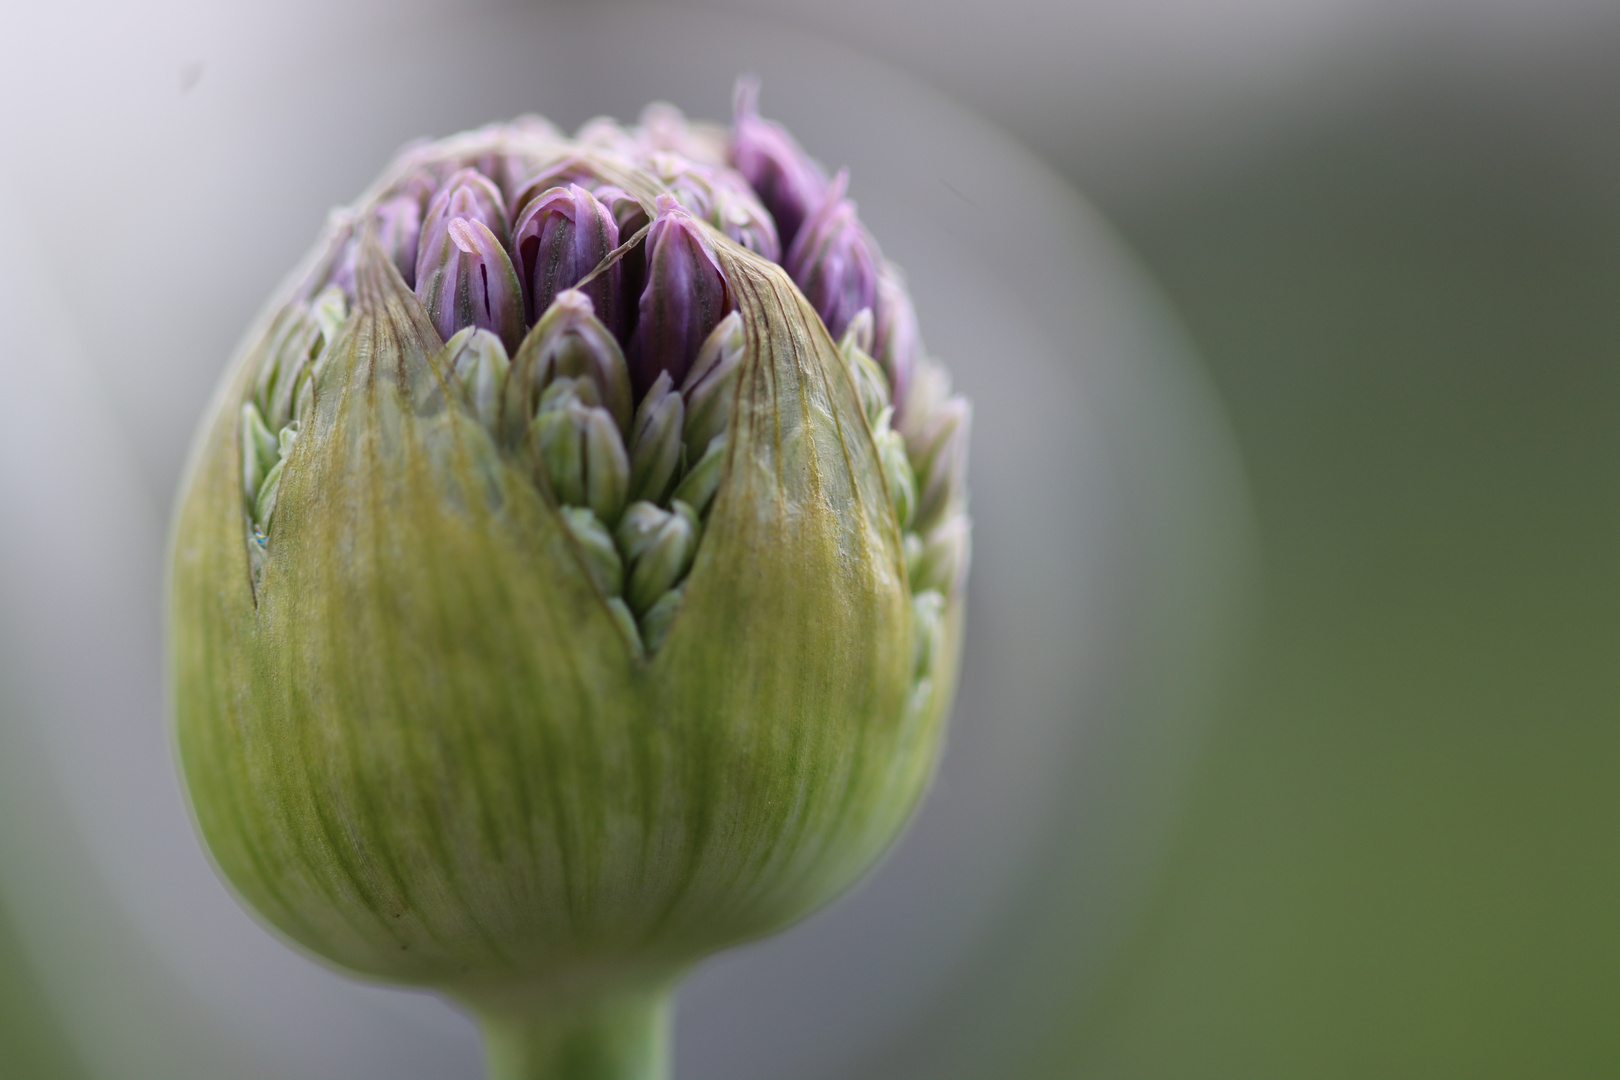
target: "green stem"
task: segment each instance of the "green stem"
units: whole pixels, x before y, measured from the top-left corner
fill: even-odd
[[[670,1073],[670,1039],[673,995],[669,989],[662,987],[611,996],[569,1000],[550,997],[530,1001],[481,1002],[474,1008],[482,1030],[490,1080],[668,1080]]]

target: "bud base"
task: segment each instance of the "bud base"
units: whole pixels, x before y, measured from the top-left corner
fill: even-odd
[[[662,985],[654,989],[596,995],[530,997],[521,993],[498,997],[480,996],[467,1002],[480,1023],[490,1080],[668,1080],[671,1073],[672,990]]]

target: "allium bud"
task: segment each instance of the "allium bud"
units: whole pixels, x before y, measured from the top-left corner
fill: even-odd
[[[505,388],[510,365],[506,351],[499,338],[485,330],[467,326],[447,341],[436,368],[446,374],[479,421],[492,432],[497,431],[501,419]]]
[[[465,326],[474,326],[494,332],[509,350],[515,349],[522,337],[524,317],[520,283],[504,245],[507,227],[499,192],[489,180],[470,168],[458,172],[433,200],[422,227],[417,260],[415,290],[439,334],[446,339]]]
[[[881,365],[887,376],[893,399],[898,406],[906,400],[912,374],[924,354],[918,323],[902,273],[893,263],[885,261],[878,274],[873,342],[869,350]]]
[[[701,457],[689,469],[673,493],[671,498],[692,507],[698,514],[706,514],[719,485],[726,462],[727,436],[723,434],[716,436],[710,441]]]
[[[594,188],[593,194],[609,211],[614,217],[621,240],[632,236],[650,222],[645,209],[639,201],[621,188],[605,184]]]
[[[710,221],[725,235],[745,248],[770,261],[778,261],[781,257],[781,246],[773,220],[740,176],[729,170],[719,170],[714,184]]]
[[[883,411],[874,427],[874,434],[896,518],[904,530],[913,524],[918,502],[915,478],[906,449],[904,438],[890,427],[892,407]]]
[[[265,424],[258,410],[251,401],[243,404],[240,428],[243,490],[245,497],[250,503],[256,499],[266,474],[279,459],[277,438]]]
[[[421,224],[416,276],[418,283],[425,276],[424,269],[431,261],[442,260],[449,237],[448,233],[449,223],[458,218],[481,223],[504,243],[509,235],[509,226],[501,194],[494,182],[474,168],[464,168],[455,172],[433,194]]]
[[[646,283],[640,299],[638,324],[631,348],[632,381],[639,390],[650,386],[660,372],[667,372],[677,384],[681,382],[704,340],[732,306],[726,278],[721,269],[711,236],[671,194],[658,195],[657,215],[646,236],[647,258]]]
[[[862,309],[849,324],[839,347],[856,387],[869,421],[876,426],[881,414],[890,407],[891,398],[888,380],[884,372],[871,355],[873,318],[870,309]]]
[[[848,172],[840,171],[819,205],[812,210],[788,251],[784,264],[835,338],[842,335],[852,318],[861,310],[872,308],[876,299],[879,256],[874,242],[859,221],[854,203],[844,197]]]
[[[573,506],[563,506],[561,512],[564,524],[579,547],[585,569],[601,594],[614,597],[623,590],[623,563],[612,537],[598,517],[588,508]]]
[[[248,906],[315,956],[372,978],[437,989],[478,1016],[498,1080],[663,1080],[672,987],[702,957],[800,919],[850,885],[891,843],[925,788],[955,686],[969,536],[964,475],[968,407],[920,349],[898,414],[881,357],[885,314],[860,275],[877,257],[838,186],[794,243],[811,298],[752,242],[682,204],[656,154],[687,154],[723,196],[728,176],[708,129],[655,110],[635,133],[603,122],[571,141],[534,119],[409,148],[369,197],[334,215],[318,246],[248,337],[194,445],[176,517],[169,611],[175,739],[196,822],[220,870]],[[626,295],[616,320],[600,284],[617,272]],[[410,205],[424,208],[409,276]]]
[[[965,400],[957,398],[945,403],[923,422],[906,440],[910,460],[915,462],[919,489],[916,519],[920,528],[926,529],[948,516],[965,495],[960,482],[965,466],[971,409]]]
[[[650,155],[650,164],[655,175],[674,198],[693,215],[708,221],[728,237],[748,249],[772,261],[780,261],[781,247],[773,219],[740,172],[722,165],[704,165],[676,153],[661,151]]]
[[[625,599],[633,612],[645,613],[686,574],[696,553],[701,527],[696,514],[688,504],[676,499],[669,512],[648,501],[635,502],[627,511],[617,533],[618,546],[631,573]]]
[[[613,335],[595,316],[589,297],[575,289],[561,292],[525,338],[514,360],[508,384],[504,435],[509,443],[515,443],[539,409],[541,396],[553,380],[560,377],[586,378],[594,384],[597,401],[612,416],[621,433],[627,432],[631,418],[631,391],[628,367]]]
[[[593,151],[602,152],[624,161],[634,161],[642,157],[646,148],[635,136],[610,117],[595,117],[585,122],[576,132],[575,141],[578,145]]]
[[[267,334],[262,367],[258,375],[254,399],[265,422],[273,432],[291,419],[299,387],[308,381],[311,366],[325,345],[324,330],[310,308],[300,307],[285,311],[273,322]]]
[[[638,314],[636,299],[640,297],[645,280],[645,244],[637,244],[627,250],[613,268],[619,273],[618,288],[617,321],[611,325],[621,341],[630,341]],[[617,186],[604,184],[593,189],[593,194],[613,215],[617,224],[621,244],[625,244],[649,225],[650,219],[646,208],[641,201]]]
[[[684,406],[683,398],[674,388],[668,372],[661,372],[638,407],[630,439],[630,457],[631,465],[630,498],[660,503],[677,475],[681,461]]]
[[[714,170],[673,152],[655,149],[648,157],[648,167],[656,179],[683,208],[697,218],[709,219],[713,212],[717,178]]]
[[[378,243],[395,264],[407,285],[414,287],[423,209],[420,197],[413,194],[400,194],[383,203],[376,212]]]
[[[531,425],[531,444],[538,464],[550,482],[552,495],[565,506],[588,507],[605,525],[616,522],[627,498],[629,483],[629,464],[621,437],[610,414],[599,406],[594,385],[589,379],[556,379],[542,395],[539,412]]]
[[[532,202],[545,193],[557,188],[565,189],[576,184],[589,188],[601,183],[601,177],[594,171],[588,158],[582,155],[572,154],[551,162],[518,184],[510,204],[511,218],[515,223],[521,218],[523,210]]]
[[[667,151],[675,153],[702,165],[715,166],[724,165],[729,137],[725,128],[717,125],[692,122],[675,106],[667,102],[653,102],[643,109],[638,122],[638,141],[649,152]]]
[[[965,515],[956,515],[946,520],[918,542],[914,553],[908,551],[908,572],[914,593],[929,590],[948,596],[958,589],[967,570],[971,543],[971,528]]]
[[[682,438],[688,454],[695,460],[716,436],[722,434],[729,426],[735,391],[734,383],[746,351],[746,338],[740,313],[734,311],[718,324],[704,344],[681,389],[685,404]]]
[[[598,266],[619,243],[619,228],[612,212],[592,194],[575,183],[566,188],[556,187],[535,196],[519,214],[512,239],[528,317],[532,321],[545,312],[558,292],[573,287]],[[596,316],[607,326],[617,326],[620,267],[615,263],[579,290],[591,299]]]
[[[773,218],[780,243],[786,248],[792,245],[803,223],[812,211],[823,202],[828,185],[825,174],[781,125],[761,119],[757,111],[758,83],[744,78],[738,82],[735,96],[734,127],[730,157],[733,166],[745,177]]]

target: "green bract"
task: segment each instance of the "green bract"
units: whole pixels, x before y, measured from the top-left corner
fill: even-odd
[[[838,345],[783,267],[732,240],[698,208],[668,206],[669,183],[637,157],[638,128],[584,145],[530,120],[412,149],[354,209],[341,213],[244,347],[195,444],[175,523],[170,610],[174,732],[195,818],[220,870],[251,909],[314,955],[365,976],[441,989],[483,1018],[497,1076],[594,1077],[661,1075],[668,988],[701,956],[789,924],[837,894],[877,860],[915,806],[933,766],[959,652],[966,525],[956,439],[922,397],[914,432],[893,429],[885,371],[873,360],[869,314]],[[527,255],[493,246],[524,206],[454,212],[493,199],[555,192],[546,170],[584,188],[553,205],[592,214],[594,245],[615,213],[634,226],[608,258],[547,284],[557,298],[525,319]],[[667,221],[697,259],[706,243],[732,316],[692,332],[681,296],[647,297],[676,271],[649,273],[645,238]],[[600,324],[585,286],[612,272],[620,311],[652,311],[687,337],[641,340],[632,319]],[[435,253],[403,248],[415,211],[450,205]],[[533,233],[560,252],[574,239],[560,215]],[[433,258],[430,305],[406,279]],[[477,292],[484,264],[500,266],[501,291]],[[666,365],[648,386],[635,365],[655,355]],[[702,344],[680,372],[670,367],[686,339]],[[724,161],[689,161],[736,184]],[[912,478],[909,441],[929,455]]]

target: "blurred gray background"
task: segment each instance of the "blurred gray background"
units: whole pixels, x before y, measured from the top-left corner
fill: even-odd
[[[930,338],[982,404],[974,474],[982,547],[971,612],[979,639],[1020,648],[970,653],[952,755],[922,822],[868,888],[784,940],[701,972],[681,1007],[686,1076],[1489,1077],[1610,1075],[1620,1060],[1616,540],[1620,239],[1620,10],[1572,1],[1505,2],[818,3],[738,0],[698,8],[416,4],[246,11],[179,5],[6,12],[1,218],[29,235],[3,271],[9,309],[45,314],[9,331],[5,420],[0,755],[0,1038],[15,1076],[260,1075],[310,1009],[349,1009],[364,1021],[294,1057],[308,1076],[476,1075],[468,1032],[434,1005],[313,976],[216,895],[209,925],[165,925],[166,888],[203,872],[174,797],[119,779],[162,767],[155,579],[163,518],[187,437],[239,329],[307,242],[324,207],[351,197],[402,139],[532,107],[568,124],[666,94],[697,115],[721,115],[739,61],[766,77],[765,105],[829,162],[857,164],[855,193],[886,245],[911,269],[950,263],[918,299]],[[155,746],[145,764],[106,752],[105,729],[56,721],[130,702],[129,746]],[[185,939],[240,943],[254,970],[178,954]],[[1015,356],[1000,365],[996,316],[1021,320]],[[1133,254],[1063,191],[1061,177],[1085,193]],[[1047,389],[1040,439],[1010,440]],[[486,44],[512,26],[545,27],[534,43]],[[1062,499],[1034,499],[1007,480],[1061,484]],[[129,795],[112,824],[86,792]],[[284,1000],[275,986],[317,987],[330,998]]]

